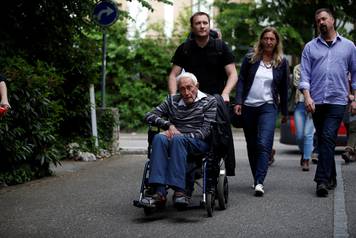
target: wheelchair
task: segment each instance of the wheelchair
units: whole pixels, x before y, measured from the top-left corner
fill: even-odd
[[[210,150],[208,152],[197,155],[188,154],[187,162],[189,167],[186,173],[187,183],[190,181],[189,176],[194,179],[194,184],[190,186],[198,185],[202,191],[202,195],[200,203],[200,207],[205,208],[208,217],[212,217],[216,204],[216,200],[220,210],[224,210],[227,208],[229,191],[228,186],[228,179],[226,175],[224,159],[223,157],[218,155],[217,150],[211,146]],[[160,128],[149,126],[148,133],[148,161],[145,163],[138,200],[133,200],[133,205],[139,208],[143,208],[145,215],[150,215],[161,208],[155,205],[150,198],[153,194],[153,188],[148,183],[150,164],[150,158],[151,154],[153,137],[160,132]],[[213,125],[212,130],[216,127]],[[201,186],[200,180],[202,180],[202,184]]]

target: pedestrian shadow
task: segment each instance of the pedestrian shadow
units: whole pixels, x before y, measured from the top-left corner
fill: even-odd
[[[150,223],[163,220],[174,223],[186,224],[185,223],[189,224],[201,222],[203,218],[207,217],[206,212],[204,215],[204,210],[200,209],[202,212],[197,213],[198,208],[195,206],[193,206],[188,208],[183,211],[177,211],[176,209],[172,208],[163,209],[158,211],[156,211],[149,215],[145,215],[142,211],[142,213],[141,217],[136,218],[132,219],[133,223],[141,224]]]
[[[163,220],[174,223],[181,224],[189,223],[189,224],[202,222],[204,219],[208,218],[207,211],[205,207],[201,202],[201,194],[193,194],[192,200],[190,205],[186,208],[182,210],[178,210],[174,207],[172,202],[167,203],[165,208],[153,211],[152,214],[146,215],[141,208],[142,213],[140,213],[139,217],[132,219],[133,222],[139,224],[150,223]],[[213,217],[218,216],[224,211],[219,209],[218,204],[215,204],[215,209],[213,213]]]

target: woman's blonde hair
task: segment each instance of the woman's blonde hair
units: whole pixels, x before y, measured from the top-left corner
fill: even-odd
[[[254,63],[262,59],[264,49],[263,48],[262,40],[265,33],[271,32],[275,35],[277,42],[276,46],[273,52],[272,62],[271,63],[273,67],[276,67],[282,62],[283,58],[283,47],[281,38],[279,34],[275,28],[273,27],[266,27],[262,31],[258,40],[255,44],[253,48],[253,51],[249,54],[250,62]]]

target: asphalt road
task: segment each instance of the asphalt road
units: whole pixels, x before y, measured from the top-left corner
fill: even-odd
[[[132,206],[132,201],[138,198],[139,187],[144,163],[146,159],[145,155],[126,154],[95,162],[79,162],[65,161],[55,176],[19,185],[0,189],[0,237],[146,237],[261,237],[356,237],[356,189],[354,185],[356,178],[356,164],[344,165],[337,154],[338,165],[343,179],[339,178],[338,190],[331,192],[327,198],[319,198],[315,196],[315,185],[313,181],[315,165],[311,166],[311,172],[302,172],[299,166],[299,156],[294,146],[284,146],[275,141],[276,161],[270,168],[265,183],[265,197],[253,197],[251,172],[248,163],[244,140],[236,139],[237,170],[235,177],[229,177],[229,204],[226,210],[215,210],[212,218],[208,218],[205,210],[197,207],[184,211],[177,211],[173,208],[170,198],[167,208],[150,216],[145,216],[142,209]],[[196,190],[192,203],[198,205],[201,199],[200,192]]]

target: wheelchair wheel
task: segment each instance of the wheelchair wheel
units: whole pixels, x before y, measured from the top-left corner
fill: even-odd
[[[215,203],[215,199],[214,194],[210,192],[211,193],[207,193],[206,198],[206,208],[208,216],[208,217],[212,217],[213,211],[214,211]]]
[[[226,176],[224,175],[220,175],[218,179],[217,190],[217,195],[218,199],[219,207],[221,210],[225,210],[227,208],[228,198],[228,180]]]

